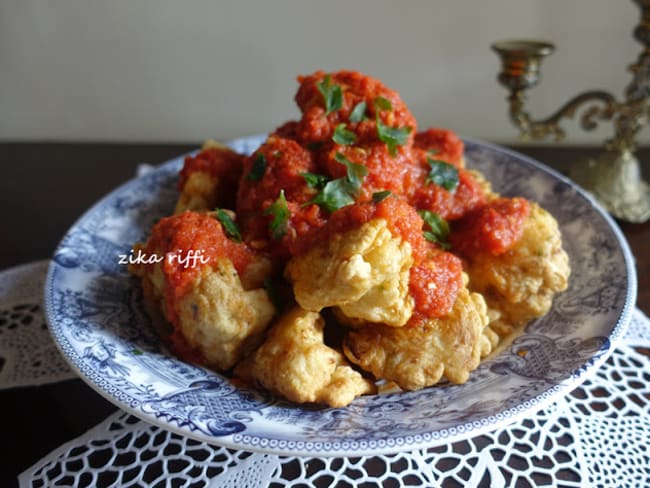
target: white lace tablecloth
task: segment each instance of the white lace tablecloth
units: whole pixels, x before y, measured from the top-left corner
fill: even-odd
[[[59,447],[18,476],[20,486],[50,487],[61,486],[243,487],[405,486],[492,486],[641,487],[650,485],[650,358],[638,352],[636,348],[650,348],[650,320],[636,309],[626,335],[608,360],[593,377],[571,393],[527,419],[488,434],[434,448],[390,455],[349,458],[308,458],[251,453],[216,447],[174,434],[119,411],[83,435]],[[0,359],[5,360],[0,375],[0,388],[45,384],[75,378],[50,338],[42,313],[41,296],[47,262],[40,262],[0,272]]]

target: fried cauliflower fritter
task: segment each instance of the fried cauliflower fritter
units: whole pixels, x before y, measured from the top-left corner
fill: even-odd
[[[415,302],[409,294],[409,270],[413,262],[410,244],[392,235],[384,219],[373,219],[359,227],[334,236],[328,241],[319,243],[307,252],[290,259],[284,274],[292,282],[296,301],[306,310],[319,311],[326,307],[337,306],[347,317],[394,326],[403,326],[411,316]]]
[[[187,210],[202,211],[214,208],[216,205],[215,196],[218,185],[218,179],[210,174],[202,172],[195,172],[189,175],[183,186],[174,210],[174,214],[179,214]]]
[[[364,378],[347,364],[342,354],[324,344],[324,321],[318,313],[306,311],[297,306],[278,319],[269,331],[266,340],[254,353],[239,364],[234,371],[236,375],[248,382],[255,382],[275,394],[298,403],[319,403],[334,407],[341,407],[349,404],[356,396],[374,392],[375,388],[372,382]]]
[[[471,289],[483,294],[494,319],[490,326],[501,336],[510,334],[515,327],[547,313],[551,307],[553,296],[567,288],[570,269],[568,256],[562,247],[561,235],[556,221],[548,212],[535,204],[531,203],[531,211],[523,226],[523,234],[511,249],[502,254],[495,256],[487,252],[479,253],[467,258],[467,271],[469,275]]]
[[[488,319],[485,301],[479,293],[472,293],[466,288],[462,288],[451,312],[447,316],[437,319],[428,319],[417,325],[398,328],[393,328],[380,325],[353,330],[349,332],[344,340],[344,354],[351,362],[372,373],[375,377],[392,381],[405,390],[417,390],[438,383],[443,376],[453,383],[463,383],[467,381],[470,372],[478,367],[481,356],[486,355],[491,350],[490,339],[486,334]]]
[[[261,283],[271,274],[271,263],[265,258],[257,255],[243,243],[230,240],[224,233],[221,223],[210,213],[188,212],[162,219],[154,226],[147,242],[136,247],[146,255],[160,257],[156,262],[130,266],[130,271],[142,280],[144,296],[150,309],[158,309],[162,317],[173,326],[173,331],[167,334],[172,350],[187,360],[196,361],[220,371],[226,371],[261,342],[263,333],[276,311]],[[181,262],[181,257],[199,249],[204,260],[190,265]]]
[[[229,260],[223,258],[214,268],[206,267],[193,283],[190,292],[180,299],[178,305],[180,330],[190,346],[196,348],[202,353],[207,365],[221,371],[227,370],[261,343],[263,333],[273,317],[275,310],[267,295],[266,291],[262,289],[245,290],[235,269]]]
[[[179,214],[187,210],[198,211],[212,210],[216,207],[233,207],[237,185],[243,169],[243,156],[233,151],[228,147],[217,142],[211,140],[206,142],[200,152],[193,156],[188,156],[184,162],[184,166],[179,175],[179,187],[180,193],[174,213]]]

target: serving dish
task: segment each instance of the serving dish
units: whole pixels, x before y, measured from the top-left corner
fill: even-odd
[[[506,196],[520,195],[537,202],[552,213],[558,221],[572,268],[569,289],[556,297],[550,313],[528,324],[512,342],[485,360],[464,385],[444,385],[413,392],[387,393],[361,397],[345,408],[299,406],[233,385],[226,377],[175,358],[161,343],[145,310],[141,288],[125,267],[134,243],[143,240],[155,220],[172,212],[177,195],[177,173],[183,162],[182,156],[122,185],[89,209],[71,228],[55,251],[45,284],[46,315],[52,335],[65,358],[85,382],[122,409],[159,426],[202,441],[231,448],[269,453],[316,456],[358,456],[424,448],[477,435],[531,414],[581,383],[608,357],[629,320],[636,298],[636,278],[632,256],[623,236],[609,216],[588,195],[564,177],[525,156],[486,142],[465,140],[467,166],[482,171],[492,183],[494,190]],[[238,152],[251,153],[264,139],[257,136],[232,141],[229,145]]]

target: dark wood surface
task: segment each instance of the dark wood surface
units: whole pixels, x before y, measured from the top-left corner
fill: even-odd
[[[0,270],[16,265],[50,257],[60,239],[79,216],[103,195],[132,177],[139,162],[156,164],[197,148],[199,144],[65,144],[43,143],[0,143],[0,207],[3,212],[0,222]],[[11,449],[1,457],[0,486],[12,486],[17,474],[63,443],[81,434],[105,418],[116,409],[78,379],[53,385],[0,391],[1,424],[4,438],[11,440]],[[626,237],[635,256],[639,282],[638,306],[650,315],[650,221],[643,224],[618,223]],[[567,170],[570,163],[597,153],[597,148],[517,146],[513,148],[563,172]],[[638,153],[646,180],[650,181],[650,148],[644,148]]]

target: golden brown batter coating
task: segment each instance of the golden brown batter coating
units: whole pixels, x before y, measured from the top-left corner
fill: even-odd
[[[344,342],[344,353],[349,360],[370,372],[376,377],[392,381],[405,390],[417,390],[438,383],[443,376],[453,383],[464,383],[468,378],[470,372],[478,367],[481,356],[485,355],[491,348],[489,338],[484,334],[488,321],[486,305],[482,297],[463,288],[450,314],[440,319],[430,319],[417,326],[394,328],[378,325],[366,327],[349,332]]]
[[[206,267],[193,283],[190,292],[179,300],[179,325],[183,335],[190,346],[199,349],[204,356],[207,365],[221,371],[227,370],[261,343],[263,334],[276,311],[263,288],[245,290],[235,269],[229,260],[223,258],[214,269]]]
[[[553,296],[567,288],[570,271],[568,256],[562,247],[561,235],[556,221],[548,212],[535,204],[531,204],[531,212],[524,224],[523,235],[511,249],[498,256],[485,252],[467,258],[467,269],[470,279],[470,288],[484,295],[492,317],[491,327],[502,336],[511,333],[515,327],[547,313],[551,307]]]
[[[306,310],[319,311],[326,307],[338,306],[343,314],[351,318],[397,326],[403,326],[411,316],[415,304],[409,293],[409,270],[413,262],[410,244],[392,235],[384,219],[374,219],[359,227],[334,236],[329,241],[320,243],[307,252],[291,259],[287,265],[285,274],[292,283],[296,301]]]
[[[231,207],[234,202],[236,187],[243,168],[243,156],[233,151],[226,146],[215,141],[209,140],[203,146],[200,152],[194,156],[189,156],[185,159],[184,166],[180,174],[179,187],[180,193],[174,213],[179,214],[187,210],[198,211],[209,211],[222,206]]]
[[[325,404],[331,407],[340,407],[349,404],[356,396],[374,392],[375,388],[372,382],[364,378],[347,364],[342,354],[324,344],[324,321],[318,313],[306,311],[296,306],[277,321],[268,332],[266,340],[258,350],[239,364],[235,370],[235,374],[248,382],[254,382],[275,394],[299,403],[313,402]]]

